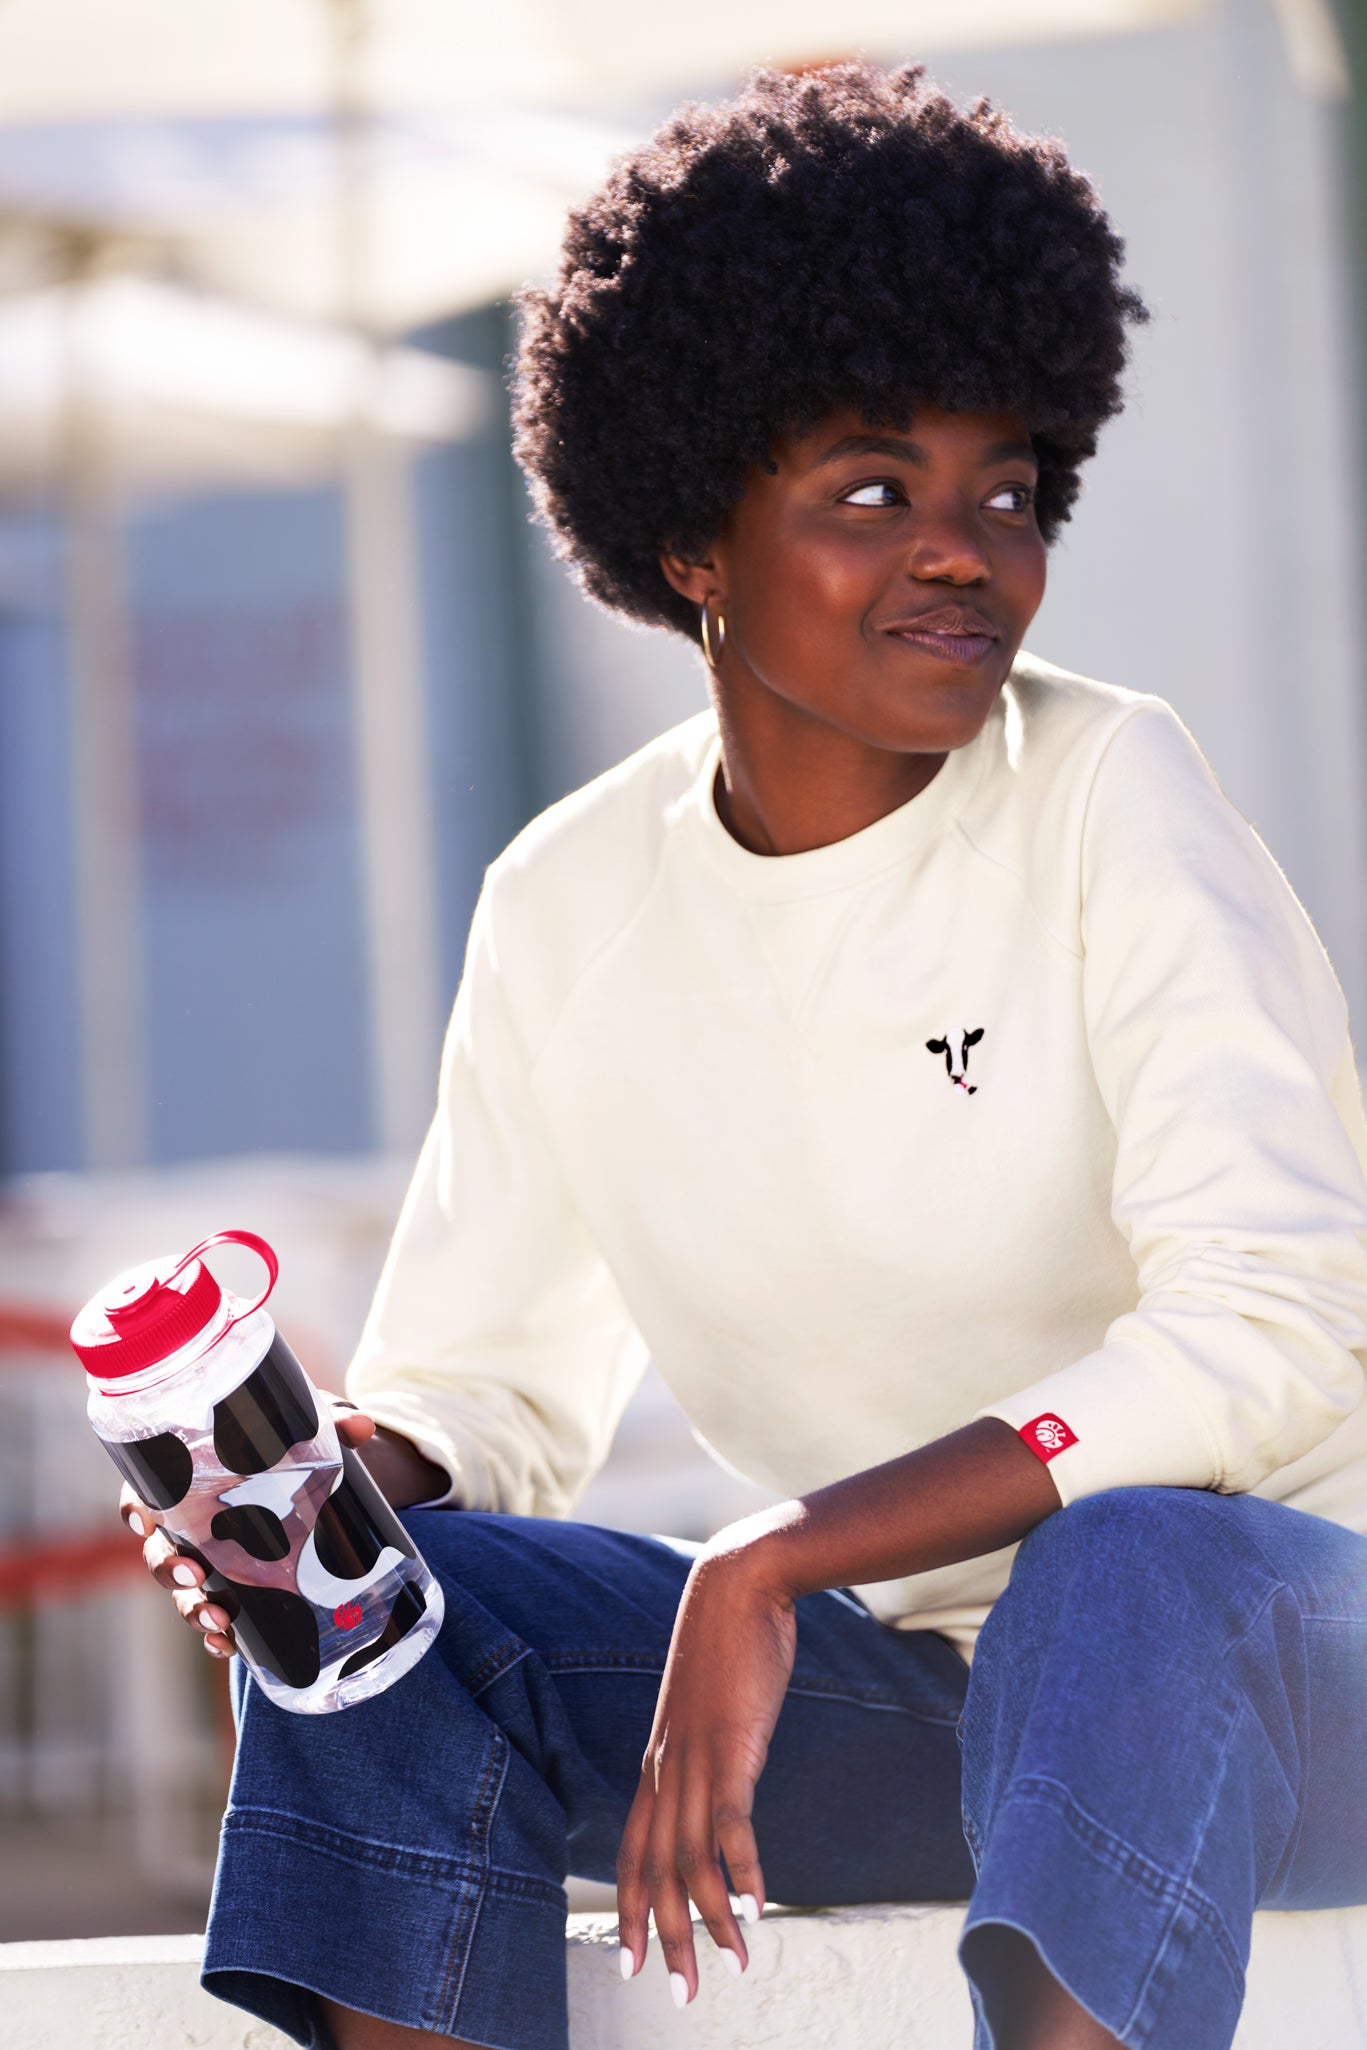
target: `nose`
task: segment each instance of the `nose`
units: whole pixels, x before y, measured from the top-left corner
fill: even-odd
[[[991,575],[991,566],[976,515],[976,508],[946,505],[927,505],[910,541],[907,559],[908,574],[921,581],[943,582],[958,586],[984,583]]]

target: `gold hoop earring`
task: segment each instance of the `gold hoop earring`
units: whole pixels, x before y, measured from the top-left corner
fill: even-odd
[[[701,609],[701,633],[704,655],[709,667],[716,672],[724,651],[726,632],[724,616],[719,609],[717,616],[717,646],[714,654],[711,637],[708,608],[705,600]]]

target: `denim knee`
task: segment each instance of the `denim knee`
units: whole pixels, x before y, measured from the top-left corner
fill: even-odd
[[[983,1634],[985,1648],[1000,1633],[1047,1640],[1055,1620],[1067,1616],[1079,1627],[1087,1617],[1101,1642],[1111,1628],[1140,1633],[1155,1630],[1165,1643],[1227,1645],[1280,1582],[1257,1541],[1259,1516],[1277,1507],[1249,1498],[1176,1487],[1139,1487],[1101,1491],[1060,1509],[1037,1526],[1020,1545],[1008,1586],[990,1614]]]

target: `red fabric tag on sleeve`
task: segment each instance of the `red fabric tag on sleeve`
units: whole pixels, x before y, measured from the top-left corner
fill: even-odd
[[[1062,1452],[1078,1442],[1077,1436],[1061,1418],[1051,1413],[1045,1413],[1022,1427],[1018,1433],[1040,1460],[1046,1463]]]

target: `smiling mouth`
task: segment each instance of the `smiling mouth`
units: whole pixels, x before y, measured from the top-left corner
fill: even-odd
[[[974,607],[960,604],[929,608],[901,620],[892,620],[884,629],[890,637],[930,653],[951,664],[966,666],[979,662],[996,644],[999,635],[989,619]]]
[[[890,636],[909,645],[926,650],[951,663],[966,665],[979,661],[996,645],[997,637],[994,633],[972,628],[956,630],[908,625],[889,629]]]

